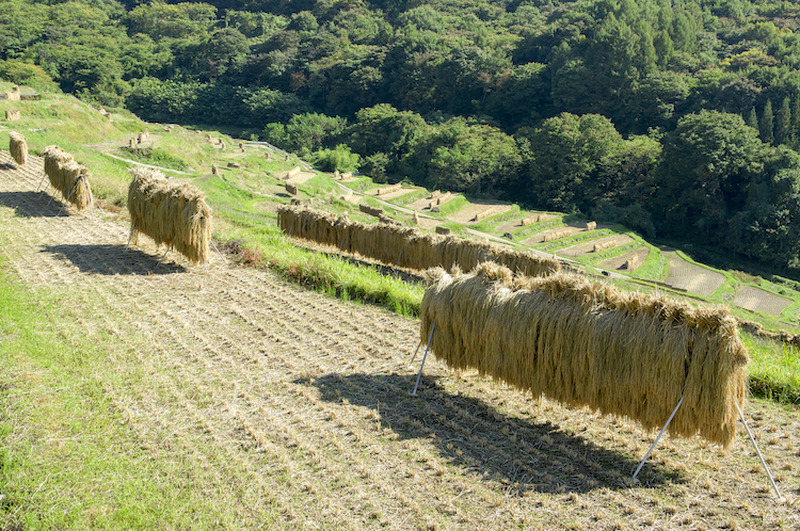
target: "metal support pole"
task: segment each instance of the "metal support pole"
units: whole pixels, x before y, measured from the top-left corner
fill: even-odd
[[[70,197],[77,187],[80,181],[76,181],[72,188],[71,188],[69,193],[68,193],[64,204],[58,214],[59,217],[61,214],[67,207]]]
[[[763,466],[768,476],[774,490],[780,501],[784,501],[783,497],[780,493],[772,475],[759,449],[748,425],[745,419],[742,411],[737,403],[735,403],[736,408],[744,425],[752,443]]]
[[[161,264],[162,260],[163,261],[167,254],[172,248],[174,244],[174,242],[177,237],[174,237],[170,245],[167,249],[166,251],[157,264],[157,266],[156,267]]]
[[[403,252],[404,249],[401,249],[401,250],[395,265],[393,269],[393,273],[396,270],[399,265],[400,260],[402,256]]]
[[[216,251],[225,262],[226,260],[224,256],[220,251],[216,245],[211,239],[210,242],[212,246],[213,246]]]
[[[85,178],[81,177],[81,181],[84,187],[84,189],[89,199],[89,203],[91,216],[94,221],[95,217],[94,219],[93,209],[93,205],[94,199],[90,192],[87,184]]]
[[[411,396],[416,396],[417,389],[420,382],[421,376],[424,366],[432,338],[433,330],[434,332],[436,320],[434,318],[429,336],[428,342],[426,348],[416,382],[413,392],[412,391]]]
[[[38,192],[41,185],[47,177],[47,174],[45,174],[34,191]],[[43,191],[42,189],[42,195],[46,189],[46,187]],[[48,185],[49,187],[49,182]],[[41,195],[40,196],[41,198]]]
[[[666,423],[659,433],[655,440],[634,473],[632,479],[635,480],[640,471],[663,434],[666,430],[682,403],[685,397],[683,394],[677,405],[669,417]]]
[[[422,344],[422,342],[420,341],[415,351],[411,361],[410,360],[410,364],[412,364],[416,358],[417,355],[420,348]]]
[[[128,242],[126,246],[124,251],[127,252],[128,249],[133,236],[136,223],[135,224],[135,220],[132,224],[129,236]]]

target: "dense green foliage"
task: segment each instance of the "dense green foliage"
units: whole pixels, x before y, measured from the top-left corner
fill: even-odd
[[[124,105],[146,119],[234,127],[310,157],[326,168],[359,168],[382,181],[409,179],[427,186],[522,200],[533,207],[562,210],[625,223],[650,236],[675,237],[783,268],[800,269],[799,171],[800,115],[800,6],[769,0],[474,0],[470,2],[341,1],[149,2],[0,0],[0,76],[43,88],[52,77],[63,89],[107,105]]]

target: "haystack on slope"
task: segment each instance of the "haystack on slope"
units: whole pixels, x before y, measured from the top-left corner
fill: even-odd
[[[282,231],[293,236],[339,247],[343,250],[378,260],[391,265],[420,270],[441,266],[449,269],[455,266],[468,270],[483,262],[493,260],[504,264],[522,274],[535,276],[551,273],[560,269],[560,264],[552,258],[517,252],[498,245],[450,236],[426,235],[416,229],[385,223],[370,225],[338,219],[331,215],[301,206],[283,206],[278,209],[278,222]]]
[[[132,225],[132,237],[136,240],[139,234],[146,234],[158,244],[173,245],[176,250],[195,263],[206,262],[208,258],[211,229],[212,212],[205,202],[205,195],[194,186],[184,183],[175,183],[166,179],[160,172],[142,168],[132,168],[131,172],[133,179],[129,187],[128,204]]]
[[[5,119],[10,122],[11,121],[16,121],[20,120],[21,116],[21,111],[19,110],[6,110],[5,113]]]
[[[27,164],[28,154],[28,149],[25,137],[18,133],[13,131],[9,133],[9,150],[12,157],[17,164],[24,166]]]
[[[58,190],[66,200],[74,205],[79,211],[92,204],[93,199],[89,182],[89,172],[87,167],[74,161],[73,157],[58,146],[52,145],[46,147],[44,151],[44,170],[54,188]]]
[[[638,293],[625,293],[573,274],[561,273],[539,278],[513,277],[511,271],[495,264],[483,264],[470,274],[449,274],[440,268],[428,271],[429,285],[422,301],[420,338],[426,342],[435,319],[431,351],[454,368],[473,368],[538,396],[543,395],[572,406],[587,406],[605,413],[631,417],[647,428],[662,427],[683,394],[685,399],[669,427],[670,434],[688,437],[698,434],[712,442],[727,445],[735,439],[737,414],[735,405],[743,405],[747,391],[747,352],[738,337],[736,322],[724,309],[695,309],[683,304]]]

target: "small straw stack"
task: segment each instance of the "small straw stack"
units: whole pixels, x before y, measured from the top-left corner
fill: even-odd
[[[353,222],[302,206],[283,206],[278,209],[278,223],[283,232],[296,237],[334,246],[348,252],[355,253],[380,261],[389,265],[421,270],[439,266],[449,269],[455,266],[470,270],[480,263],[491,260],[502,263],[520,273],[533,276],[548,274],[560,269],[559,262],[551,258],[514,251],[503,246],[449,236],[425,234],[414,228],[385,223],[369,224]]]
[[[94,201],[89,183],[89,172],[87,167],[76,162],[71,155],[58,146],[52,145],[46,147],[44,151],[44,166],[45,172],[51,183],[63,196],[79,210],[85,209]]]
[[[435,320],[430,350],[449,365],[458,369],[474,368],[536,396],[543,395],[571,406],[587,406],[600,412],[633,418],[649,429],[662,427],[682,396],[686,397],[669,427],[670,433],[688,438],[698,433],[709,441],[727,446],[736,438],[737,405],[743,406],[747,392],[747,351],[739,339],[735,319],[724,309],[698,309],[664,298],[635,293],[623,293],[605,284],[593,283],[577,275],[559,272],[542,278],[514,277],[509,269],[487,262],[469,274],[447,273],[440,268],[427,271],[428,287],[422,300],[420,337],[426,342]]]
[[[205,195],[192,185],[174,183],[166,179],[160,172],[141,168],[132,168],[131,172],[133,179],[129,187],[128,206],[132,223],[132,241],[136,241],[140,233],[149,236],[158,244],[173,245],[176,250],[195,263],[207,262],[210,240],[212,212],[205,202]]]
[[[28,154],[28,149],[25,137],[18,133],[13,131],[9,133],[10,140],[9,141],[9,150],[12,157],[17,164],[23,166],[27,166]]]

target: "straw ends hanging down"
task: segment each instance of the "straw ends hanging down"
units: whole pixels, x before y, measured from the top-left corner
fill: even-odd
[[[12,157],[17,164],[23,166],[27,165],[28,155],[28,149],[25,136],[13,131],[9,133],[9,151]]]
[[[133,179],[129,186],[128,197],[128,205],[132,226],[132,235],[134,244],[140,233],[149,236],[158,244],[171,245],[193,263],[204,263],[208,261],[212,219],[212,212],[205,201],[205,195],[198,189],[190,184],[166,179],[161,172],[137,167],[130,170]]]
[[[735,439],[738,416],[736,405],[743,406],[747,392],[747,353],[738,336],[736,321],[723,309],[698,309],[661,297],[623,292],[605,284],[591,282],[581,276],[561,272],[545,277],[514,277],[508,268],[485,262],[469,274],[437,268],[427,271],[428,286],[422,302],[420,338],[426,342],[434,319],[436,323],[430,350],[454,368],[473,368],[538,396],[543,395],[570,406],[587,406],[603,413],[628,416],[649,429],[661,427],[683,395],[684,400],[668,429],[674,435],[689,437],[699,433],[704,439],[727,446]]]
[[[337,217],[331,214],[300,206],[286,206],[278,208],[278,222],[282,231],[295,237],[335,246],[341,250],[372,258],[390,265],[420,270],[436,266],[450,267],[457,266],[469,269],[484,261],[490,260],[501,263],[513,269],[528,275],[544,275],[559,270],[561,264],[554,259],[517,251],[491,243],[434,234],[426,234],[414,228],[385,223],[369,224],[350,221],[346,216]]]
[[[78,210],[82,210],[91,205],[94,200],[89,182],[89,172],[87,167],[76,162],[71,155],[58,146],[52,145],[46,147],[44,151],[44,165],[45,173],[53,187],[61,193],[64,198],[75,206]]]

